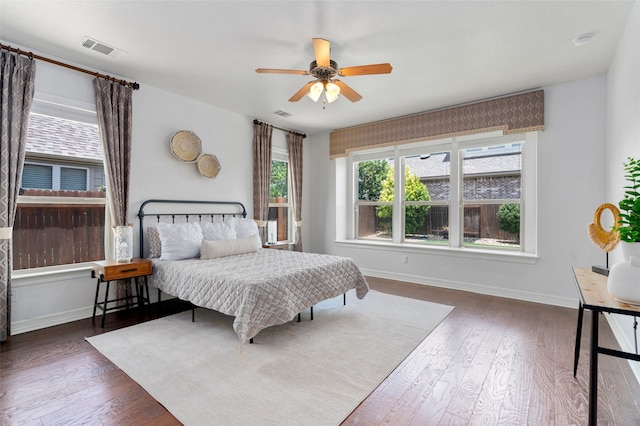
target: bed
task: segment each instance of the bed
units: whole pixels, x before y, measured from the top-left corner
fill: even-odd
[[[262,249],[255,223],[246,218],[246,210],[240,202],[173,200],[154,200],[143,201],[138,214],[140,225],[140,253],[152,258],[153,272],[148,284],[165,293],[190,302],[196,306],[215,310],[234,317],[234,330],[243,343],[251,341],[262,329],[290,321],[301,312],[324,300],[339,296],[355,288],[356,297],[362,299],[369,290],[368,284],[353,260],[338,256],[270,249]],[[173,255],[172,244],[189,238],[192,251],[184,257]],[[156,230],[161,235],[159,248],[155,234]],[[199,246],[198,254],[194,255],[197,242]],[[199,227],[203,234],[198,234]]]

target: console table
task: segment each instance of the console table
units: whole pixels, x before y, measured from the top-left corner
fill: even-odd
[[[573,272],[580,299],[579,307],[574,360],[574,378],[576,374],[579,354],[584,309],[592,310],[590,353],[589,388],[589,425],[597,425],[597,387],[598,353],[640,362],[640,355],[598,346],[599,313],[611,313],[632,316],[640,316],[640,306],[623,303],[616,300],[608,293],[606,276],[592,272],[591,269],[574,267]]]

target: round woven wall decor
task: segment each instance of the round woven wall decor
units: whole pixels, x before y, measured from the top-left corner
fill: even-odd
[[[198,169],[202,176],[211,178],[215,178],[221,170],[221,166],[216,156],[209,154],[203,154],[197,161],[197,165]]]
[[[179,159],[184,162],[191,163],[196,162],[201,155],[201,140],[194,132],[188,131],[177,131],[171,138],[170,142],[171,152]]]

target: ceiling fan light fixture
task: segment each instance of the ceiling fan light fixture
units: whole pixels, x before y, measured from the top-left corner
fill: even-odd
[[[258,68],[254,71],[261,73],[309,75],[316,79],[308,82],[289,98],[289,102],[298,102],[306,95],[316,103],[324,92],[325,96],[323,103],[332,103],[341,95],[351,102],[359,102],[363,97],[336,77],[342,77],[391,73],[393,67],[388,63],[383,63],[339,68],[337,62],[330,59],[330,44],[328,40],[313,37],[312,41],[315,58],[310,64],[308,71],[301,70]]]
[[[309,94],[308,92],[308,97],[314,101],[315,102],[317,102],[321,95],[324,89],[324,86],[322,82],[318,81],[310,87]]]
[[[338,97],[340,93],[340,87],[334,83],[332,82],[328,82],[325,86],[325,96],[328,103],[331,103],[338,99]]]

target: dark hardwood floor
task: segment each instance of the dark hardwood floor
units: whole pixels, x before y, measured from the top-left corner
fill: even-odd
[[[588,338],[589,312],[585,311],[585,327],[577,378],[573,377],[573,355],[577,310],[368,277],[371,289],[455,306],[454,310],[380,386],[345,420],[344,425],[450,425],[484,424],[489,425],[583,425],[587,423],[588,401]],[[89,319],[13,336],[0,347],[0,425],[175,425],[180,423],[139,386],[86,342],[83,338],[187,309],[188,305],[173,300],[156,304],[145,311],[114,312],[108,315],[104,331]],[[626,361],[600,355],[599,386],[599,425],[640,425],[640,388]],[[601,320],[601,344],[618,348],[607,322]]]

